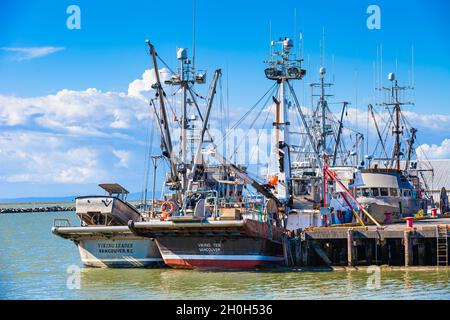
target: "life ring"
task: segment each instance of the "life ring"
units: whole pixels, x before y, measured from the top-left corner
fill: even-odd
[[[175,209],[174,203],[171,201],[164,201],[161,206],[161,210],[163,214],[162,213],[161,220],[163,221],[172,214]],[[168,211],[167,209],[166,211],[168,205],[169,207]]]

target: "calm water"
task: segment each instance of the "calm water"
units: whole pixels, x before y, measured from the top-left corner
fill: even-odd
[[[368,289],[367,284],[368,274],[364,271],[306,272],[219,272],[183,271],[167,269],[101,269],[83,268],[81,274],[81,289],[67,289],[67,268],[72,265],[81,266],[77,249],[73,243],[53,235],[50,231],[54,218],[68,218],[74,223],[78,222],[73,213],[57,213],[19,214],[0,215],[0,299],[202,299],[365,299],[450,299],[449,276],[448,271],[386,271],[381,273],[380,289]]]

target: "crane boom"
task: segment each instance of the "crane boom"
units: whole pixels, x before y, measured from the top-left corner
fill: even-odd
[[[167,114],[164,102],[164,94],[160,80],[159,71],[156,58],[156,52],[154,46],[147,39],[147,43],[150,49],[150,53],[152,58],[152,62],[153,62],[156,81],[156,85],[159,98],[160,102],[161,115],[164,134],[163,139],[164,145],[166,149],[167,154],[164,155],[169,159],[171,165],[171,172],[173,178],[177,178],[176,171],[176,166],[172,158],[172,144]]]
[[[272,193],[268,187],[259,183],[232,163],[229,162],[229,161],[216,151],[215,145],[210,152],[215,159],[221,164],[229,168],[233,172],[241,179],[247,184],[251,185],[254,188],[261,194],[268,199],[273,199],[276,203],[279,208],[283,205],[278,198]]]

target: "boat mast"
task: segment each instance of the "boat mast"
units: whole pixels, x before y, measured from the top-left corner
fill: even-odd
[[[175,164],[173,160],[171,134],[170,136],[169,124],[167,116],[167,113],[164,102],[164,98],[165,94],[163,90],[161,85],[159,71],[156,58],[156,54],[154,46],[150,42],[149,40],[146,40],[147,45],[148,44],[154,67],[156,82],[157,83],[153,85],[157,87],[156,88],[160,102],[160,110],[162,118],[163,130],[163,137],[162,137],[165,150],[163,153],[169,160],[171,164],[171,168],[172,180],[177,179],[176,173],[176,169]]]
[[[334,95],[326,93],[326,88],[330,88],[335,84],[331,82],[325,82],[326,68],[322,65],[319,70],[320,78],[320,82],[312,83],[309,84],[311,88],[311,100],[314,104],[314,97],[319,97],[317,101],[317,105],[313,114],[313,119],[312,126],[317,134],[320,138],[316,143],[319,154],[322,159],[327,152],[327,136],[332,134],[330,127],[327,122],[327,112],[329,111],[328,102],[328,98]],[[315,88],[320,88],[320,94],[315,94]],[[335,158],[333,153],[333,164],[334,166]]]
[[[345,111],[349,102],[344,101],[341,113],[336,141],[334,148],[333,155],[332,166],[334,166],[336,165],[336,161],[338,150],[339,145],[341,142],[341,137],[343,126],[343,119]]]
[[[285,86],[288,80],[286,78],[282,77],[279,81],[278,99],[277,108],[277,118],[275,124],[277,149],[279,165],[279,172],[277,188],[277,192],[280,198],[288,200],[291,186],[290,177],[290,164],[291,166],[289,147],[289,130],[288,111],[285,94]]]
[[[189,179],[187,187],[187,191],[190,191],[192,184],[196,179],[198,165],[202,162],[201,159],[201,152],[202,146],[204,142],[205,135],[207,132],[209,120],[214,98],[217,84],[218,80],[221,75],[221,69],[217,69],[215,72],[212,84],[209,95],[207,104],[205,118],[201,117],[203,122],[200,134],[200,140],[197,146],[197,149],[194,157],[194,161],[190,179]],[[186,205],[184,202],[184,210]]]
[[[189,66],[190,62],[187,56],[187,49],[183,48],[179,48],[177,54],[177,59],[181,62],[180,69],[181,91],[181,106],[182,110],[181,125],[181,135],[180,139],[181,145],[181,164],[179,172],[181,173],[181,187],[183,194],[186,190],[187,184],[187,128],[188,127],[187,120],[187,112],[186,95],[189,79]]]
[[[394,129],[393,133],[395,136],[395,145],[394,149],[396,160],[396,168],[399,172],[400,168],[400,136],[403,132],[400,128],[400,104],[398,98],[398,84],[397,80],[393,80],[395,81],[395,87],[392,87],[393,91],[392,92],[393,97],[395,91],[395,116],[396,114],[395,131]]]
[[[409,87],[401,87],[399,86],[394,73],[389,73],[388,78],[392,85],[389,88],[383,87],[384,90],[388,90],[390,94],[390,98],[388,102],[384,102],[381,104],[388,107],[393,105],[393,111],[395,114],[395,119],[391,120],[394,122],[393,127],[392,134],[394,135],[395,139],[391,160],[391,166],[395,163],[395,169],[400,171],[400,162],[403,155],[401,151],[401,137],[403,134],[403,127],[401,124],[401,107],[404,105],[414,105],[410,102],[402,102],[399,97],[399,92],[408,89],[412,89]]]
[[[321,66],[320,70],[321,86],[321,94],[320,99],[322,123],[322,139],[323,154],[327,153],[326,152],[326,139],[327,135],[326,124],[326,116],[327,102],[325,98],[325,68]]]
[[[293,47],[293,42],[290,38],[279,39],[279,42],[272,41],[271,45],[281,44],[281,52],[271,52],[270,60],[266,61],[269,67],[265,69],[265,74],[268,79],[277,81],[278,87],[278,97],[273,99],[276,104],[276,118],[274,123],[275,137],[275,145],[273,151],[276,159],[277,169],[274,175],[277,177],[275,185],[275,192],[278,199],[282,202],[289,205],[292,200],[291,169],[291,163],[289,145],[289,128],[290,124],[288,114],[288,105],[286,95],[287,89],[292,89],[289,80],[301,79],[307,71],[301,69],[301,63],[302,59],[294,59],[292,51]]]
[[[405,164],[405,170],[408,170],[412,155],[413,147],[415,142],[417,130],[416,128],[411,128],[410,131],[411,135],[409,140],[408,138],[408,149],[407,158]]]

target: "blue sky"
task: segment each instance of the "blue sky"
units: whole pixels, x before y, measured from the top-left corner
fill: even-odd
[[[16,1],[0,1],[0,125],[3,153],[12,151],[6,145],[15,144],[27,166],[10,156],[0,169],[0,198],[81,194],[96,191],[96,177],[91,171],[101,168],[105,173],[97,179],[120,181],[134,192],[142,188],[143,157],[146,128],[144,123],[134,126],[116,124],[104,130],[110,137],[95,133],[88,135],[82,125],[85,119],[62,114],[63,105],[55,103],[50,116],[46,114],[46,103],[52,103],[48,97],[66,89],[71,92],[56,98],[66,102],[77,96],[79,108],[93,96],[100,105],[96,110],[101,112],[105,96],[91,91],[81,98],[77,95],[91,87],[101,92],[126,93],[131,82],[142,77],[143,71],[152,68],[144,40],[148,38],[156,45],[160,55],[172,66],[176,65],[175,52],[177,47],[192,47],[192,7],[189,1],[130,1],[125,2],[97,1]],[[197,64],[211,73],[220,66],[229,80],[230,107],[240,111],[249,108],[270,85],[263,75],[263,63],[269,48],[269,20],[272,26],[272,38],[283,36],[295,37],[294,30],[303,33],[305,66],[309,71],[305,83],[317,80],[317,71],[320,65],[320,39],[325,31],[325,63],[336,82],[336,101],[348,100],[362,111],[373,99],[373,65],[376,61],[377,46],[383,45],[383,73],[398,70],[397,77],[407,83],[410,76],[412,45],[415,53],[415,106],[406,109],[416,114],[419,129],[427,130],[427,134],[419,135],[419,141],[431,148],[434,143],[442,158],[450,156],[450,147],[443,143],[450,138],[448,112],[450,97],[450,45],[448,41],[450,3],[446,1],[388,1],[384,0],[300,1],[284,1],[282,6],[272,1],[215,1],[197,0]],[[16,58],[19,53],[4,48],[39,48],[43,47],[62,48],[45,56],[22,60]],[[371,3],[381,7],[381,30],[369,30],[366,26],[366,9]],[[69,30],[66,26],[66,7],[74,4],[81,8],[81,30]],[[118,107],[111,112],[111,119],[98,117],[97,121],[115,121],[119,109],[127,107],[130,101],[118,95],[107,99]],[[71,151],[88,156],[73,164],[74,168],[61,166],[63,154]],[[65,179],[56,178],[44,169],[53,167],[68,175]],[[424,119],[435,124],[420,123],[423,115],[434,115],[442,122],[444,128],[437,127],[434,118]],[[54,121],[75,127],[70,132],[52,127]],[[86,179],[70,179],[77,172]],[[40,109],[36,114],[30,111],[37,104]],[[141,101],[136,101],[135,107],[146,105]],[[123,115],[129,123],[133,120],[129,115]],[[41,150],[33,149],[37,144],[41,144]],[[96,149],[97,157],[88,153]],[[54,137],[53,145],[45,142]],[[45,151],[53,161],[46,160]],[[35,167],[29,162],[36,161]]]

